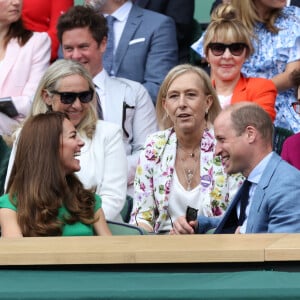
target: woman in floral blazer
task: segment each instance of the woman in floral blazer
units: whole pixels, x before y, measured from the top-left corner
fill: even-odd
[[[156,108],[158,120],[161,128],[166,130],[157,132],[149,136],[141,153],[134,184],[135,189],[134,198],[134,204],[130,222],[155,233],[168,232],[172,227],[172,221],[185,214],[187,205],[197,209],[199,214],[207,216],[221,216],[243,180],[242,175],[228,176],[224,173],[220,158],[214,156],[215,140],[212,124],[220,109],[218,99],[206,73],[197,67],[185,64],[177,66],[170,71],[161,86],[158,96]]]

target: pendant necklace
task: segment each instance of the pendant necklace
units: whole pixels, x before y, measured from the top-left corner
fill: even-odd
[[[184,176],[186,180],[187,185],[187,189],[189,192],[192,188],[192,184],[193,180],[196,170],[197,167],[199,167],[198,165],[198,161],[199,157],[195,155],[198,153],[197,152],[196,148],[193,152],[189,153],[187,152],[179,146],[178,148],[182,150],[187,156],[188,157],[184,158],[181,156],[179,156],[180,158],[182,170],[184,174]],[[194,161],[193,165],[194,165],[193,169],[191,168],[187,168],[185,167],[186,163],[186,161],[189,157],[190,158]]]

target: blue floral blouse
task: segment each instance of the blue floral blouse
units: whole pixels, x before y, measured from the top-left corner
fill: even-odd
[[[276,19],[275,26],[280,29],[278,34],[270,33],[262,23],[258,23],[254,30],[255,37],[252,41],[255,51],[253,55],[247,59],[243,66],[242,71],[245,77],[256,77],[271,78],[278,74],[282,73],[285,69],[288,63],[300,60],[300,7],[290,6],[284,8],[281,15]],[[294,89],[290,89],[278,93],[275,104],[276,112],[276,118],[274,122],[275,126],[279,126],[296,132],[300,132],[300,116],[292,108],[291,103],[296,101],[295,93]],[[197,42],[192,45],[193,49],[202,56],[204,56],[203,45],[203,35]]]
[[[160,229],[165,227],[163,223],[167,221],[169,217],[168,210],[168,203],[173,177],[176,156],[177,140],[175,131],[171,128],[164,131],[160,131],[153,134],[148,137],[143,150],[141,152],[134,183],[134,203],[130,223],[135,224],[136,222],[145,223],[153,228],[153,232],[158,232]],[[213,129],[208,129],[204,131],[201,143],[200,168],[200,177],[201,191],[199,201],[203,202],[205,216],[218,216],[222,215],[245,178],[240,174],[229,176],[225,174],[220,157],[214,155],[215,147],[215,139]]]

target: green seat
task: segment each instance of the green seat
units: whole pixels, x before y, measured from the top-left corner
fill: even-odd
[[[273,139],[273,151],[274,151],[280,155],[281,155],[282,147],[285,140],[285,139],[294,134],[293,131],[283,128],[274,126]]]
[[[107,221],[107,223],[111,232],[112,232],[112,235],[144,235],[144,234],[143,230],[136,226],[124,223],[122,223],[111,221]]]
[[[0,194],[1,196],[4,192],[4,187],[7,170],[9,159],[11,151],[11,147],[8,146],[3,139],[1,135],[0,137]]]

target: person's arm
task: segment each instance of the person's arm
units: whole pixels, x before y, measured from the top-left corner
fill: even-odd
[[[52,0],[51,3],[50,21],[48,30],[47,31],[48,34],[51,39],[51,61],[53,61],[57,58],[59,43],[57,36],[57,32],[56,28],[59,17],[64,13],[71,7],[74,5],[73,0]]]
[[[153,34],[151,44],[145,65],[144,80],[143,84],[148,91],[151,97],[153,102],[156,103],[156,99],[160,85],[164,79],[169,70],[173,67],[178,64],[178,49],[176,37],[176,28],[173,19],[169,17],[165,17],[159,26]]]
[[[154,212],[155,208],[153,173],[153,168],[155,161],[147,158],[147,151],[151,152],[150,147],[145,147],[147,148],[141,151],[138,165],[134,182],[134,193],[133,206],[130,221],[129,223],[133,224],[142,228],[149,232],[153,231],[153,228],[155,220]],[[145,144],[147,145],[149,141],[148,138]]]
[[[22,233],[17,221],[17,212],[9,208],[1,208],[0,211],[0,221],[1,233],[1,237],[8,238],[12,238],[23,237]]]
[[[291,62],[286,65],[285,71],[276,75],[272,78],[271,78],[275,85],[279,93],[280,92],[281,92],[288,89],[293,87],[293,84],[290,77],[291,73],[295,70],[299,69],[300,67],[300,60],[292,62]]]
[[[141,148],[142,149],[148,135],[153,133],[158,130],[158,127],[156,119],[156,115],[154,107],[150,96],[145,88],[141,85],[137,83],[135,94],[137,98],[135,104],[135,113],[133,118],[132,131],[133,129],[132,151],[131,155],[127,155],[128,163],[128,184],[133,184],[134,179],[138,162]]]
[[[96,235],[101,236],[108,235],[112,235],[106,222],[104,213],[102,208],[100,208],[96,211],[95,216],[95,217],[99,219],[94,223],[94,230],[96,234]]]

